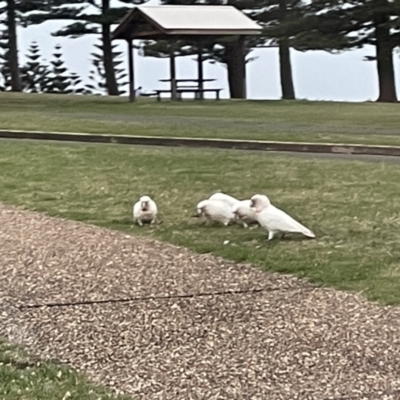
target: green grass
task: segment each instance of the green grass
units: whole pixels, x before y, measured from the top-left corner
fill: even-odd
[[[107,400],[128,400],[129,397],[113,395],[107,390],[94,385],[80,375],[65,366],[59,365],[49,362],[44,362],[33,359],[18,348],[9,345],[0,339],[0,398],[6,400]]]
[[[201,253],[211,252],[233,260],[250,262],[265,269],[307,277],[315,283],[353,291],[364,291],[369,298],[386,303],[400,303],[400,198],[399,194],[400,164],[311,158],[269,154],[203,150],[138,148],[113,145],[66,145],[2,141],[0,147],[0,200],[50,214],[124,231],[134,235],[149,236],[189,248]],[[282,208],[314,231],[317,236],[317,240],[282,240],[266,241],[266,232],[260,228],[247,230],[237,225],[226,228],[218,226],[209,227],[197,218],[192,218],[197,202],[219,189],[241,198],[248,198],[255,193],[266,193],[275,205]],[[154,196],[159,206],[163,223],[154,228],[133,226],[131,216],[132,203],[144,193]],[[229,239],[229,245],[222,244]]]
[[[343,143],[400,145],[400,104],[319,102],[299,101],[206,101],[202,102],[186,101],[176,103],[164,102],[159,103],[154,99],[139,99],[139,103],[129,104],[126,98],[117,98],[57,95],[0,93],[0,129],[60,131],[134,135],[205,137],[286,141],[300,141]]]

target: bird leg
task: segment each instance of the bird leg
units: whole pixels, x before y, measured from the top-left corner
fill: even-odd
[[[272,240],[274,236],[274,232],[270,231],[268,233],[268,241]]]
[[[140,220],[137,220],[139,226],[143,226],[143,222],[139,219]]]

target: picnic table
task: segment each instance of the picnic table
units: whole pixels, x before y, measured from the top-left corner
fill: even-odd
[[[206,92],[214,92],[216,96],[216,100],[220,100],[220,91],[224,89],[220,88],[208,88],[200,87],[199,82],[212,82],[217,80],[211,78],[205,79],[190,79],[184,78],[186,79],[175,79],[176,84],[176,88],[177,100],[182,100],[182,93],[194,93],[196,99],[200,99],[203,97],[200,95]],[[157,101],[161,101],[161,93],[172,93],[171,87],[170,89],[158,89],[153,91],[157,96]],[[160,82],[171,82],[171,79],[161,79]],[[185,85],[185,83],[197,83],[197,85]],[[179,84],[184,83],[184,86]]]

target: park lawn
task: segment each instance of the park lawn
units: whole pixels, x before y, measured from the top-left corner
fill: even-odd
[[[10,346],[0,339],[0,398],[6,400],[99,400],[128,400],[128,397],[114,395],[108,390],[98,387],[91,383],[85,378],[65,366],[49,362],[39,361],[29,356],[22,350],[14,346]]]
[[[268,153],[259,154],[235,151],[132,147],[117,145],[48,144],[34,142],[2,140],[0,147],[0,201],[25,207],[29,209],[127,232],[133,235],[148,236],[189,248],[200,253],[212,253],[241,262],[249,262],[264,269],[306,277],[317,284],[363,293],[369,298],[387,304],[400,304],[400,198],[399,194],[400,164],[291,156]],[[266,241],[266,233],[262,228],[245,229],[238,225],[226,227],[205,225],[204,221],[192,217],[198,202],[217,190],[222,190],[240,198],[247,198],[256,193],[266,193],[273,203],[288,212],[316,233],[317,240],[282,240]],[[130,208],[142,193],[152,195],[158,203],[161,223],[152,228],[133,226]]]
[[[186,101],[172,103],[168,101],[158,102],[153,98],[141,98],[136,104],[128,103],[126,98],[117,98],[93,96],[0,93],[0,130],[25,130],[135,135],[193,137],[281,141],[395,145],[400,145],[400,104],[320,102],[302,101],[223,101],[207,100],[202,102]]]

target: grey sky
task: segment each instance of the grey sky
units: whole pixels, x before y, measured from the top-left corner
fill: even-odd
[[[292,63],[296,95],[300,99],[318,100],[355,101],[376,100],[378,93],[376,63],[363,61],[364,55],[374,55],[374,47],[367,47],[361,50],[351,51],[336,55],[318,51],[302,53],[292,50]],[[21,61],[24,62],[24,55],[32,41],[38,41],[44,58],[49,60],[57,43],[62,45],[66,63],[70,70],[79,73],[86,80],[91,67],[90,60],[90,53],[94,50],[93,45],[97,40],[96,36],[83,37],[78,39],[70,39],[50,36],[50,33],[58,29],[63,23],[52,21],[41,25],[19,30],[19,45]],[[257,59],[247,65],[247,93],[249,99],[279,99],[281,95],[279,76],[279,62],[277,49],[257,49],[252,53]],[[160,59],[139,57],[136,53],[135,62],[135,87],[142,86],[146,92],[166,85],[157,80],[169,77],[169,65],[167,59]],[[228,97],[226,70],[224,66],[217,64],[213,65],[207,62],[204,69],[206,78],[214,78],[218,80],[209,86],[224,88],[221,97]],[[177,58],[177,78],[196,78],[196,63],[193,57]],[[400,63],[399,54],[394,54],[397,88],[400,96]],[[126,54],[126,45],[124,41],[118,41],[120,49]],[[157,2],[153,0],[149,4]]]

